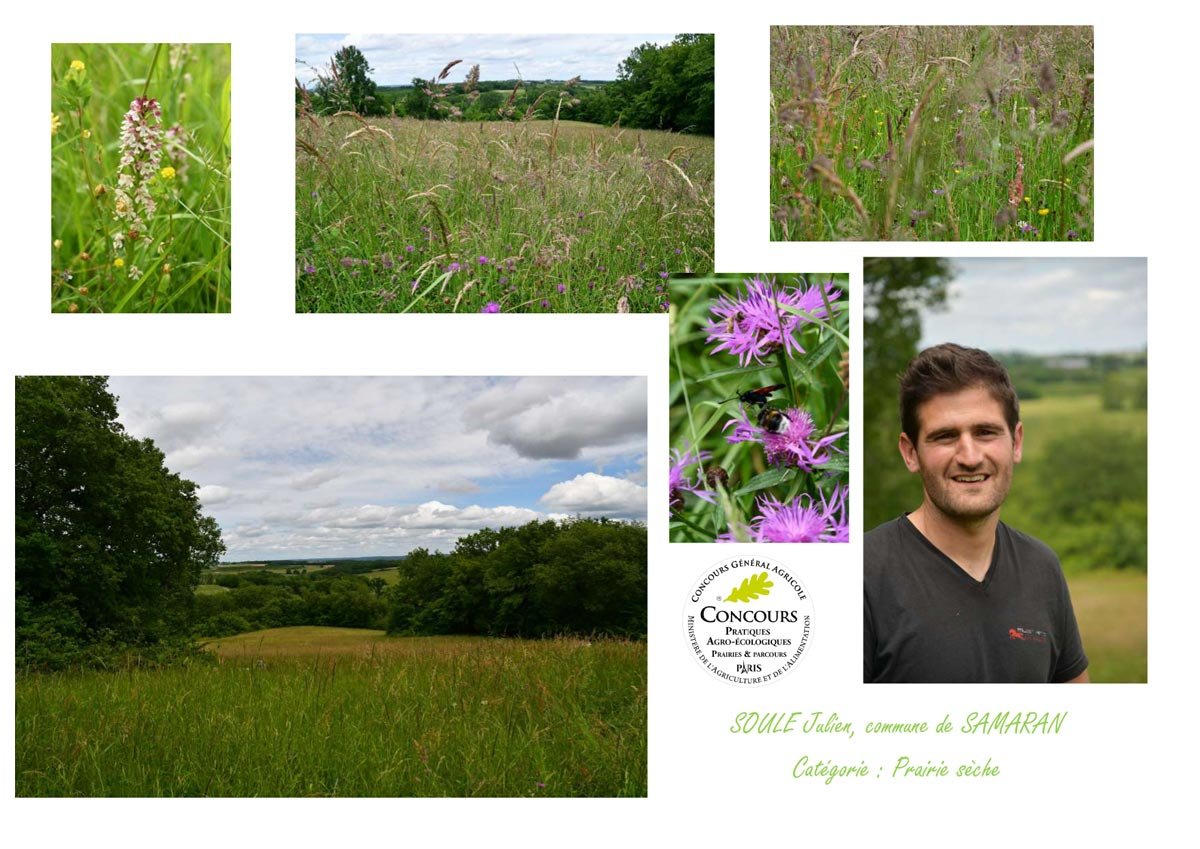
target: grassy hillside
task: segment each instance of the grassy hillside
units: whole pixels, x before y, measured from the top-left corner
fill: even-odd
[[[297,120],[296,310],[306,312],[662,312],[667,302],[667,280],[671,273],[711,271],[713,262],[713,138],[621,129],[566,121],[473,124],[402,119],[364,119],[350,114],[326,119],[306,114]]]
[[[292,628],[247,634],[209,644],[217,662],[165,669],[20,676],[16,688],[16,792],[18,796],[278,796],[301,795],[380,796],[640,796],[646,793],[646,644],[571,640],[535,641],[450,638],[387,638],[381,632],[330,628]]]

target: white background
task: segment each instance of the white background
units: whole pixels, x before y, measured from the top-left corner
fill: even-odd
[[[3,521],[3,612],[4,821],[21,845],[159,846],[404,844],[605,846],[664,841],[745,847],[811,843],[1042,845],[1069,835],[1093,846],[1186,837],[1195,781],[1194,691],[1190,681],[1198,559],[1186,533],[1195,523],[1195,261],[1195,44],[1190,28],[1159,4],[1003,4],[969,12],[965,4],[722,4],[609,0],[600,4],[400,3],[180,4],[55,2],[11,7],[6,17],[8,73],[2,144],[3,373],[0,377],[4,517],[12,517],[12,375],[30,373],[184,374],[648,374],[650,379],[650,796],[641,800],[115,800],[79,801],[13,800],[11,518]],[[854,341],[861,339],[861,257],[865,254],[1150,256],[1150,684],[1081,687],[864,687],[861,683],[860,466],[853,465],[854,543],[772,550],[803,578],[815,602],[814,642],[803,664],[776,685],[743,691],[707,678],[687,653],[682,624],[684,597],[703,571],[727,552],[714,546],[666,546],[666,319],[662,316],[293,316],[293,51],[295,32],[631,31],[717,32],[717,268],[728,272],[851,272]],[[1096,29],[1096,243],[1092,244],[770,244],[768,240],[768,25],[773,24],[1091,23]],[[233,309],[232,316],[51,316],[48,311],[49,169],[46,132],[49,44],[56,41],[232,41],[234,114]],[[798,735],[741,738],[726,731],[738,710],[836,711],[860,728],[869,720],[937,720],[971,710],[1070,711],[1058,737],[969,738],[958,735],[825,742]],[[991,755],[1004,772],[991,780],[792,780],[791,764],[802,754],[888,766],[899,754],[956,764]],[[860,406],[852,405],[852,453],[858,459]]]

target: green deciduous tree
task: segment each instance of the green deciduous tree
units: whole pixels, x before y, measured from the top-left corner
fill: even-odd
[[[116,401],[103,377],[23,377],[16,380],[16,594],[18,602],[18,656],[41,651],[33,643],[153,643],[183,634],[201,569],[214,564],[225,550],[217,524],[201,512],[195,484],[170,472],[153,441],[132,439],[117,420]]]
[[[646,532],[644,526],[604,520],[578,519],[569,522],[535,521],[518,528],[486,529],[461,539],[452,554],[432,554],[421,548],[410,553],[399,571],[399,581],[388,590],[390,632],[412,634],[478,634],[531,637],[567,634],[608,634],[637,637],[646,633]]]
[[[363,53],[356,46],[350,45],[338,50],[331,60],[328,73],[320,76],[314,91],[322,102],[335,111],[352,111],[362,114],[374,114],[378,111],[376,99],[376,83],[370,78],[373,71]]]
[[[634,49],[618,68],[618,78],[611,88],[611,101],[623,126],[683,131],[712,135],[714,128],[715,88],[714,66],[715,58],[715,36],[708,34],[686,34],[677,36],[670,45],[662,46],[646,43]]]

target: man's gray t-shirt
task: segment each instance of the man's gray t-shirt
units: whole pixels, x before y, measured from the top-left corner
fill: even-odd
[[[992,563],[982,582],[976,581],[921,534],[905,516],[869,531],[864,538],[864,681],[870,683],[916,682],[931,683],[1038,683],[1070,681],[1088,667],[1067,587],[1058,559],[1046,545],[999,522]]]

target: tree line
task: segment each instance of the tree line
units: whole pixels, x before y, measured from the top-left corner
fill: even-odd
[[[438,635],[451,634],[526,637],[581,635],[645,636],[646,626],[646,534],[644,526],[599,519],[575,519],[564,522],[536,521],[517,528],[486,529],[461,539],[449,554],[416,549],[400,563],[397,581],[390,585],[376,576],[328,570],[282,574],[262,570],[205,576],[207,581],[227,591],[197,595],[190,630],[194,637],[218,637],[268,628],[307,625],[384,629],[399,635]]]
[[[614,82],[583,82],[577,78],[563,82],[479,81],[479,65],[473,66],[464,82],[445,85],[442,80],[454,62],[433,79],[414,78],[409,86],[380,87],[370,78],[373,71],[363,53],[354,45],[340,48],[310,90],[297,84],[298,106],[324,115],[347,110],[369,116],[409,117],[430,120],[494,121],[559,118],[638,129],[656,129],[710,135],[714,132],[715,98],[715,37],[710,34],[682,34],[666,46],[647,43],[636,48],[619,64]]]

